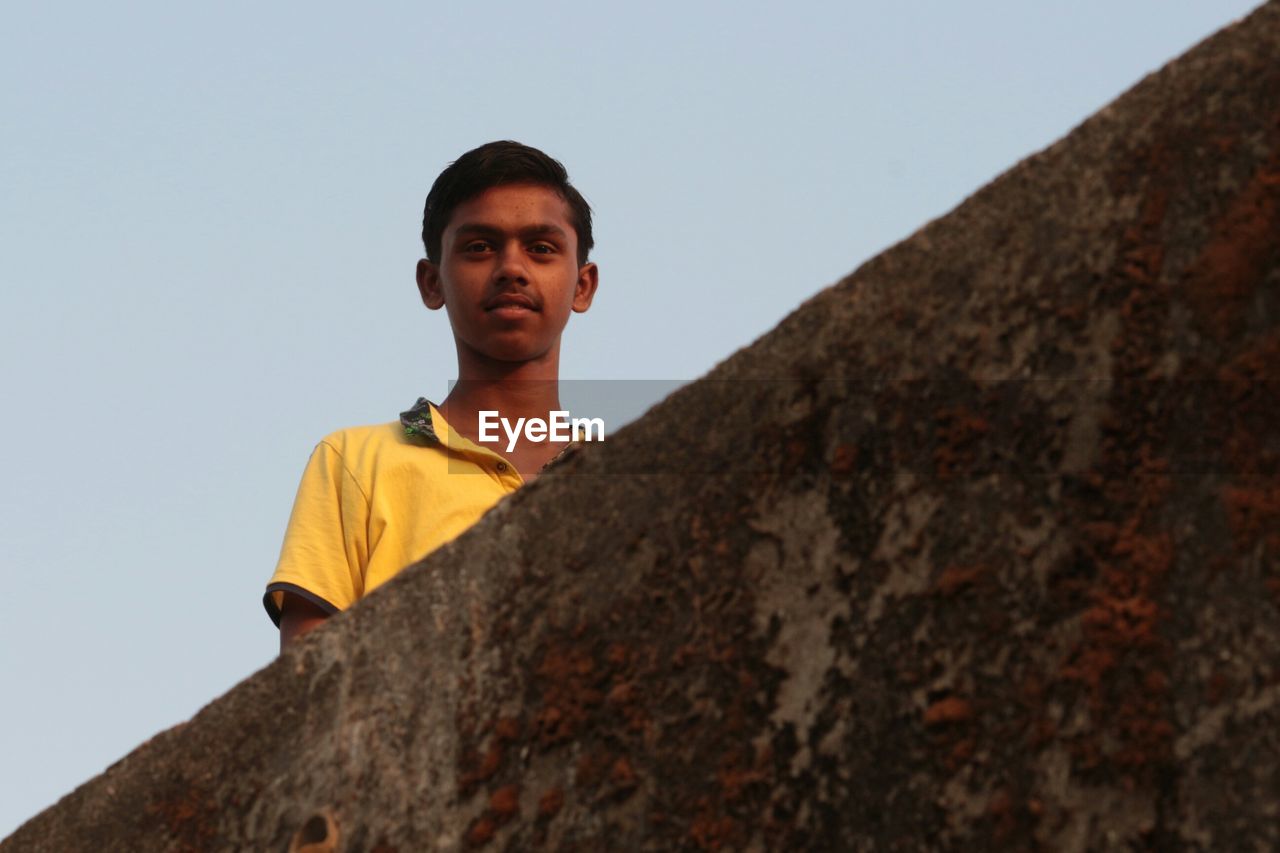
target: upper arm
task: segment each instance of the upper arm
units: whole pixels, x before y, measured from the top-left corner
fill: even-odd
[[[280,642],[282,651],[304,634],[323,623],[330,614],[318,605],[294,593],[284,591],[280,622]]]
[[[341,454],[326,440],[318,445],[309,460],[300,483],[284,538],[279,559],[263,599],[267,613],[286,635],[282,619],[286,599],[293,600],[295,618],[307,620],[300,624],[310,625],[323,616],[347,608],[364,594],[364,567],[367,557],[368,500],[362,487],[347,468]]]

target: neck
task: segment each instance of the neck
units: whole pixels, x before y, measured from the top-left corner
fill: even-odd
[[[440,408],[446,419],[457,425],[475,423],[479,410],[498,411],[502,417],[510,419],[538,417],[546,419],[551,411],[561,409],[558,393],[558,383],[554,380],[458,380]]]
[[[505,418],[547,418],[550,412],[562,408],[558,394],[558,347],[542,358],[524,362],[502,362],[482,357],[475,353],[459,353],[459,378],[440,408],[446,420],[463,430],[474,429],[480,410],[498,411]]]

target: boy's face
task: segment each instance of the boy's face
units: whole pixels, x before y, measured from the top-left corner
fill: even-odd
[[[577,235],[569,219],[568,205],[552,188],[528,184],[511,184],[491,188],[456,207],[442,236],[440,264],[424,260],[418,263],[417,280],[424,304],[430,309],[446,308],[462,360],[470,355],[503,362],[524,362],[558,357],[560,337],[571,313],[589,309],[599,278],[595,264],[577,264]]]

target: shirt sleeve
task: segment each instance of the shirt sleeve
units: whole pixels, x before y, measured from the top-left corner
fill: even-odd
[[[369,501],[365,491],[348,469],[340,452],[326,439],[316,446],[304,471],[286,531],[280,557],[263,599],[265,608],[275,624],[279,625],[284,592],[291,592],[311,601],[331,614],[346,609],[364,594],[364,569],[367,562],[367,528]]]

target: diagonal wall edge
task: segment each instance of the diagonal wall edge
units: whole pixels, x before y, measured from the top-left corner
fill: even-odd
[[[1148,78],[1055,145],[1018,165],[951,212],[804,304],[771,332],[624,430],[508,499],[463,536],[177,727],[157,736],[20,828],[0,850],[251,850],[590,849],[843,849],[1012,846],[1079,850],[1128,846],[1280,847],[1280,346],[1280,0],[1273,0]]]

